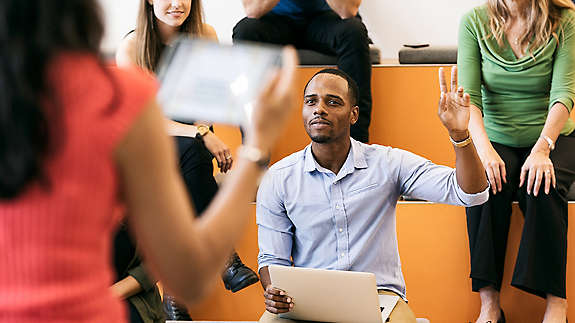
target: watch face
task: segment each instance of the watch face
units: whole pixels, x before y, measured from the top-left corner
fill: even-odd
[[[208,127],[205,125],[199,125],[196,127],[198,132],[201,136],[205,136],[209,131],[209,127]]]

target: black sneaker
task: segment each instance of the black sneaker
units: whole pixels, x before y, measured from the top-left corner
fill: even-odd
[[[244,265],[236,252],[234,252],[231,256],[225,269],[222,275],[222,279],[224,283],[226,289],[230,290],[234,293],[247,287],[258,282],[259,279],[256,273],[251,269],[245,265]]]
[[[164,307],[164,311],[166,315],[167,320],[180,321],[192,321],[191,317],[190,317],[187,309],[182,305],[178,304],[172,296],[164,294],[163,303]]]

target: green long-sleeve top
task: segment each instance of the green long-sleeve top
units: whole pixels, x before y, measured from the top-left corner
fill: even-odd
[[[571,112],[575,98],[575,10],[563,9],[560,25],[558,30],[559,42],[553,37],[544,45],[518,59],[505,38],[501,48],[494,37],[488,37],[491,33],[487,8],[484,4],[468,12],[462,19],[459,31],[458,58],[458,77],[459,83],[471,97],[471,103],[482,110],[486,133],[491,141],[513,147],[529,147],[534,145],[541,133],[549,110],[555,103],[560,102]],[[570,118],[560,133],[568,136],[575,128],[575,123]]]

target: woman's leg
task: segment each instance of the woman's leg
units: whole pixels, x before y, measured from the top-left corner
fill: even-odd
[[[541,189],[537,197],[527,194],[524,188],[521,189],[519,199],[521,208],[525,218],[525,222],[515,269],[512,281],[512,285],[533,294],[547,298],[547,308],[544,322],[565,322],[566,308],[566,278],[567,244],[568,206],[566,197],[569,187],[575,179],[575,133],[568,137],[560,136],[556,144],[556,150],[551,153],[550,157],[554,166],[557,183],[556,188],[551,188],[550,193],[546,194]]]
[[[480,293],[481,303],[481,312],[477,321],[483,323],[488,321],[497,322],[500,316],[499,292],[503,275],[504,263],[511,213],[511,204],[517,189],[520,167],[520,153],[517,149],[498,144],[491,143],[505,163],[507,175],[507,183],[503,182],[502,191],[495,194],[491,192],[489,200],[482,205],[466,209],[471,262],[472,290]]]
[[[175,137],[176,143],[178,150],[180,171],[190,198],[196,210],[196,216],[200,216],[209,205],[217,193],[218,186],[213,175],[213,165],[212,161],[213,157],[209,151],[205,148],[203,141],[195,138],[185,137]],[[241,262],[239,256],[234,252],[230,258],[222,275],[222,279],[226,288],[235,292],[255,283],[259,280],[257,274]],[[164,306],[168,319],[175,320],[191,320],[187,314],[187,309],[169,296],[164,298]]]

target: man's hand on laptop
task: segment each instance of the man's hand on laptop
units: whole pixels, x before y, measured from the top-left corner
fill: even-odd
[[[294,304],[292,298],[288,296],[285,292],[281,290],[268,285],[264,293],[264,296],[266,308],[267,311],[274,314],[279,314],[289,312],[293,308]]]

